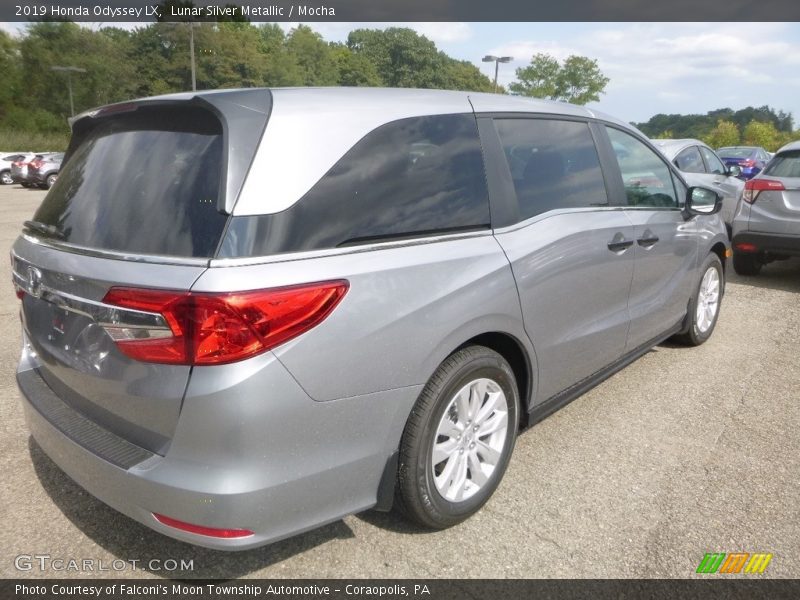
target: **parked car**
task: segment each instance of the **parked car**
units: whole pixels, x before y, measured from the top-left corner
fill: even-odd
[[[21,161],[26,158],[26,154],[17,152],[18,153],[6,153],[0,154],[0,185],[8,185],[14,183],[11,174],[12,163],[16,161]]]
[[[733,266],[739,275],[757,275],[766,263],[800,255],[800,141],[795,141],[779,149],[761,174],[746,182],[743,200],[733,222]]]
[[[761,147],[747,146],[734,146],[732,147],[724,147],[717,150],[718,155],[726,165],[731,166],[735,165],[740,167],[742,171],[741,176],[745,180],[753,177],[761,171],[770,159],[769,153]]]
[[[738,178],[741,174],[741,168],[737,165],[726,166],[708,145],[699,140],[693,139],[681,139],[677,140],[653,140],[654,144],[681,170],[687,182],[691,185],[698,185],[708,187],[715,190],[723,196],[723,207],[720,214],[730,230],[731,223],[744,188],[744,183]]]
[[[41,153],[29,155],[20,160],[12,162],[11,173],[12,182],[20,184],[27,188],[36,185],[34,182],[30,181],[28,176],[31,163],[35,161],[41,161],[51,156],[56,153]]]
[[[397,508],[423,527],[444,528],[465,520],[490,498],[508,465],[519,428],[539,421],[668,337],[700,345],[712,335],[719,313],[729,241],[719,212],[722,198],[713,190],[691,186],[641,133],[622,121],[573,105],[487,94],[422,90],[297,88],[232,90],[176,94],[103,108],[77,116],[63,171],[12,250],[13,279],[22,304],[23,350],[17,376],[27,420],[37,444],[75,481],[112,507],[166,535],[202,546],[231,550],[258,546],[370,508]],[[526,163],[514,176],[511,156]]]
[[[63,153],[53,153],[55,154],[44,155],[40,158],[36,158],[29,163],[26,181],[31,184],[48,190],[57,180],[58,175],[64,155]]]

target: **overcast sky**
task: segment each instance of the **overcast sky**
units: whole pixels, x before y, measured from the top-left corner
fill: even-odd
[[[800,126],[800,23],[419,23],[399,24],[377,23],[310,23],[328,41],[344,41],[350,30],[360,27],[408,26],[427,36],[450,56],[473,62],[492,78],[494,65],[482,63],[479,59],[486,54],[514,56],[514,62],[500,65],[499,83],[506,85],[513,81],[516,68],[527,64],[534,53],[545,52],[562,59],[571,54],[580,54],[597,60],[601,69],[611,80],[599,103],[590,105],[627,121],[641,122],[658,113],[703,113],[726,106],[735,110],[749,106],[767,106],[793,113],[796,128]],[[2,23],[0,27],[9,30],[17,29],[19,24]],[[286,30],[295,24],[283,23]]]

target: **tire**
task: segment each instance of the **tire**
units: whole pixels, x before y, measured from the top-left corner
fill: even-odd
[[[409,519],[427,528],[442,529],[455,525],[467,519],[485,504],[497,487],[506,469],[515,444],[519,411],[519,394],[514,374],[508,363],[501,355],[483,346],[469,346],[454,353],[443,362],[426,385],[411,412],[401,440],[395,502],[396,508]],[[478,411],[478,425],[472,422],[478,396],[483,399]],[[434,465],[434,444],[439,446],[438,453],[442,460]],[[473,429],[481,423],[487,432],[484,436]],[[462,417],[458,409],[459,399],[463,400],[462,408],[466,418]],[[441,432],[448,430],[454,434],[449,436]]]
[[[45,183],[42,187],[45,189],[49,189],[56,182],[58,175],[55,173],[50,173],[46,178]]]
[[[679,341],[690,346],[699,346],[708,340],[711,336],[718,320],[722,297],[724,292],[724,274],[719,256],[712,252],[706,258],[700,270],[701,275],[699,284],[689,304],[688,316],[690,320],[688,332],[675,337]]]
[[[736,273],[741,276],[754,276],[758,275],[763,265],[763,263],[757,255],[751,253],[747,254],[736,252],[734,249],[733,262],[733,267]]]
[[[32,187],[32,184],[28,182],[21,182],[21,185],[24,187],[28,188]]]
[[[7,170],[0,173],[0,185],[8,185],[13,184],[13,180],[11,177],[10,171]]]

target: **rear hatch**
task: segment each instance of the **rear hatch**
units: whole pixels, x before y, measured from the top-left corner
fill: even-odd
[[[140,361],[121,351],[118,340],[152,338],[156,345],[160,337],[171,335],[170,325],[156,312],[119,307],[131,288],[189,291],[215,253],[228,219],[230,194],[237,194],[268,116],[269,92],[258,89],[259,94],[221,94],[211,102],[195,98],[126,104],[86,115],[74,123],[72,139],[58,179],[12,249],[13,278],[21,300],[25,342],[37,356],[39,376],[66,403],[86,417],[131,442],[158,454],[165,452],[175,429],[191,369],[190,365]]]
[[[777,182],[771,186],[779,189],[767,189],[759,192],[752,206],[749,227],[750,231],[772,233],[783,235],[800,235],[800,150],[782,152],[772,159],[758,179]]]

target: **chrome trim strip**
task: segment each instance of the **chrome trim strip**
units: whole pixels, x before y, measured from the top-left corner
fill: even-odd
[[[31,243],[44,247],[91,257],[155,264],[208,267],[209,259],[205,258],[192,258],[137,254],[89,248],[69,243],[43,239],[22,231],[21,237]]]
[[[441,242],[491,236],[493,232],[489,229],[465,232],[390,241],[328,249],[299,252],[291,252],[266,256],[229,258],[216,258],[209,261],[208,268],[218,268],[289,262],[317,258],[355,254],[367,252],[430,244]]]
[[[15,285],[27,294],[48,302],[64,310],[90,318],[103,327],[134,329],[161,330],[172,333],[169,325],[161,314],[119,307],[78,297],[74,295],[54,289],[43,284],[39,285],[35,291],[31,287],[26,277],[15,271],[11,271]]]

